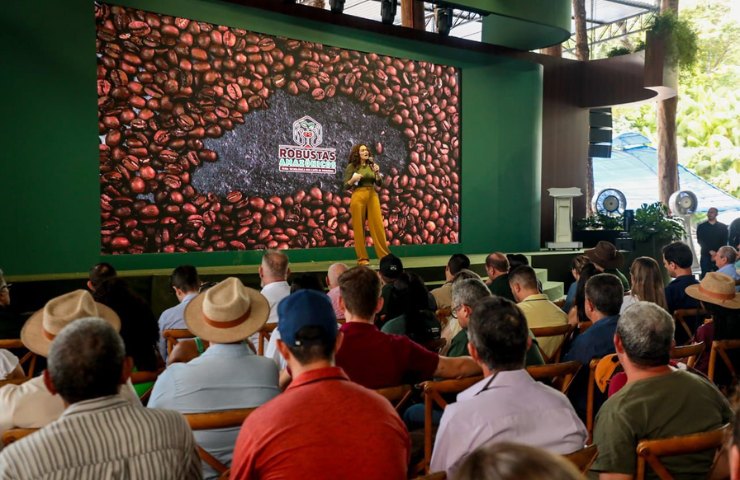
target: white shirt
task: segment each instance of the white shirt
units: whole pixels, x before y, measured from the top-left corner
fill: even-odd
[[[19,365],[19,360],[13,353],[8,350],[4,349],[0,349],[0,380],[5,378]]]
[[[584,447],[587,436],[586,428],[576,414],[567,397],[555,389],[535,381],[524,369],[510,371],[503,371],[484,378],[458,395],[457,402],[447,406],[442,417],[436,439],[431,462],[431,471],[446,470],[449,478],[464,456],[485,443],[510,441],[542,448],[557,454],[566,454]]]
[[[285,281],[280,281],[278,282],[273,282],[266,285],[262,288],[261,293],[268,301],[270,308],[270,312],[266,323],[278,323],[278,305],[280,301],[290,295],[290,285]],[[256,333],[250,337],[250,340],[258,351],[259,333]]]

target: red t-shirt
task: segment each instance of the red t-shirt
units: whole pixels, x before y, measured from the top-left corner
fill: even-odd
[[[375,389],[422,381],[431,379],[438,366],[439,356],[414,342],[406,336],[382,333],[372,324],[356,322],[348,322],[339,329],[345,335],[342,344],[336,355],[336,364],[344,370],[351,380],[368,388]]]
[[[285,392],[257,409],[244,421],[235,445],[230,479],[351,479],[405,479],[410,448],[408,433],[403,423],[389,402],[378,394],[351,382],[339,367],[331,367],[308,371],[294,380]]]

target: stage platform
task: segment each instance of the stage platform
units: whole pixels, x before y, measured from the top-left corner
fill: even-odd
[[[86,288],[87,272],[74,273],[76,274],[54,275],[10,276],[6,279],[14,284],[11,292],[13,304],[22,311],[29,312],[39,309],[51,298],[79,288]],[[550,251],[544,250],[535,252],[514,252],[524,254],[529,260],[543,286],[543,290],[552,301],[563,297],[565,289],[573,280],[570,274],[570,263],[573,257],[584,251]],[[126,278],[134,290],[148,300],[157,316],[165,309],[175,305],[177,301],[169,285],[170,269],[119,271],[120,276]],[[444,272],[449,256],[416,256],[402,258],[404,267],[420,275],[430,289],[445,283]],[[258,265],[231,265],[227,266],[199,267],[198,271],[204,281],[218,281],[229,276],[238,276],[245,285],[259,289],[260,283],[258,272]],[[356,264],[343,258],[331,261],[290,263],[291,272],[316,274],[323,282],[329,266],[337,261],[346,263],[350,267]],[[468,254],[471,261],[471,269],[485,278],[485,259],[488,253]],[[371,268],[378,269],[378,259],[371,259]]]

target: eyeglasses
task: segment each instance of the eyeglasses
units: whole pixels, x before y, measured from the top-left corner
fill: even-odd
[[[456,319],[458,318],[458,312],[460,308],[464,306],[464,304],[460,304],[456,306],[453,306],[451,309],[451,318]]]

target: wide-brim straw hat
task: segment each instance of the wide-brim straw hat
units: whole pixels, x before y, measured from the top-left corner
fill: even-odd
[[[693,298],[729,309],[740,309],[740,293],[735,291],[735,281],[730,276],[716,272],[711,272],[706,274],[699,284],[689,285],[685,290],[686,294]]]
[[[606,269],[620,268],[624,263],[624,257],[621,252],[619,252],[613,244],[607,241],[599,241],[593,249],[585,250],[584,253],[592,262]]]
[[[48,301],[42,309],[34,313],[25,323],[21,332],[21,340],[25,347],[37,354],[46,357],[52,342],[62,329],[72,322],[83,318],[94,317],[102,318],[114,327],[115,331],[120,331],[121,323],[119,316],[110,308],[95,301],[89,291],[83,290],[75,290],[75,291],[56,297]]]
[[[268,319],[270,307],[266,298],[256,290],[244,286],[238,278],[229,277],[191,300],[185,310],[184,317],[188,328],[192,333],[205,340],[216,343],[234,343],[244,340],[261,329]]]

